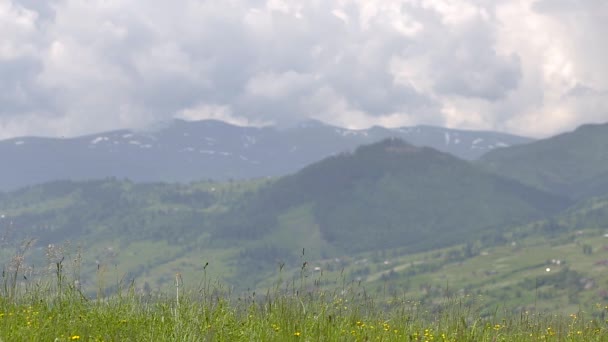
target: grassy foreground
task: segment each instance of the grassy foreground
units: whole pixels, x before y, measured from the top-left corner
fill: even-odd
[[[400,298],[371,298],[366,296],[365,290],[356,286],[344,287],[333,292],[322,291],[302,279],[282,288],[278,286],[264,294],[234,295],[219,284],[203,281],[197,289],[185,293],[178,274],[171,294],[138,294],[132,285],[105,299],[99,292],[97,298],[88,298],[75,286],[64,280],[59,264],[56,279],[50,282],[18,284],[14,276],[3,271],[4,285],[0,294],[0,341],[439,341],[608,341],[606,322],[602,319],[586,317],[584,313],[567,316],[523,312],[519,314],[502,313],[500,309],[490,314],[476,310],[476,302],[481,298],[442,298],[431,308]]]

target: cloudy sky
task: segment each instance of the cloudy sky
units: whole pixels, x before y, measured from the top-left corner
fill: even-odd
[[[217,118],[243,124],[290,124],[310,118],[350,128],[363,128],[371,125],[400,126],[427,124],[470,129],[491,129],[539,137],[571,129],[582,123],[608,121],[608,0],[185,0],[0,0],[0,139],[23,135],[70,136],[117,128],[139,127],[176,117],[190,119]]]

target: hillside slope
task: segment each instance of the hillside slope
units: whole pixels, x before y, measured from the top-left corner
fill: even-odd
[[[323,274],[319,276],[325,289],[339,288],[344,282],[364,287],[369,295],[404,297],[427,305],[437,303],[447,297],[478,301],[477,305],[495,314],[497,309],[511,311],[515,313],[547,311],[552,313],[577,314],[582,311],[602,315],[606,307],[597,305],[608,300],[608,239],[606,234],[608,227],[608,196],[582,202],[550,218],[512,227],[508,230],[484,236],[478,240],[472,239],[463,244],[412,254],[401,248],[363,253],[340,259],[309,260],[310,269],[323,269]],[[301,272],[299,267],[289,271],[296,278]]]
[[[583,125],[574,131],[524,145],[510,147],[489,152],[481,158],[480,163],[496,173],[544,190],[578,199],[604,194],[608,194],[608,124]]]
[[[331,157],[307,167],[294,175],[282,178],[261,191],[253,198],[227,213],[217,225],[215,237],[230,239],[260,239],[284,228],[277,224],[277,217],[295,207],[307,206],[324,239],[339,252],[347,253],[401,246],[408,246],[414,251],[465,241],[475,234],[556,212],[568,205],[569,201],[485,172],[469,163],[432,149],[415,147],[397,139],[392,139],[359,148],[354,152]]]

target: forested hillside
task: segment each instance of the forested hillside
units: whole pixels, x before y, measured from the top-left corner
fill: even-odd
[[[310,205],[312,217],[319,226],[323,238],[343,253],[410,245],[411,250],[421,250],[463,241],[485,229],[499,229],[508,225],[556,212],[569,204],[566,200],[487,173],[449,155],[427,148],[415,147],[399,140],[387,140],[380,143],[362,147],[351,154],[342,154],[312,165],[292,176],[284,177],[261,191],[250,201],[223,216],[215,235],[224,238],[260,238],[278,229],[276,217],[294,207]]]
[[[587,198],[608,193],[608,124],[588,124],[580,127],[573,131],[528,144],[510,147],[489,152],[479,161],[491,171],[547,191],[577,199]]]

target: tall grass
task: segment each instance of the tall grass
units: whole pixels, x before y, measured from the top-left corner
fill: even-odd
[[[138,291],[134,283],[117,283],[113,294],[106,296],[106,289],[97,289],[91,297],[82,292],[75,268],[79,266],[69,263],[77,258],[54,258],[47,276],[30,279],[24,266],[5,268],[2,278],[4,286],[0,298],[0,341],[314,341],[589,341],[606,341],[608,337],[605,321],[587,317],[584,313],[568,316],[522,312],[515,315],[499,308],[489,314],[478,309],[481,298],[470,297],[438,298],[434,305],[423,305],[398,296],[371,297],[359,285],[345,283],[334,291],[322,290],[317,286],[323,275],[307,277],[305,262],[299,278],[288,281],[279,280],[274,287],[261,294],[255,292],[235,293],[219,282],[208,279],[206,274],[207,264],[200,285],[189,287],[185,285],[180,275],[176,274],[174,291],[144,294]]]

